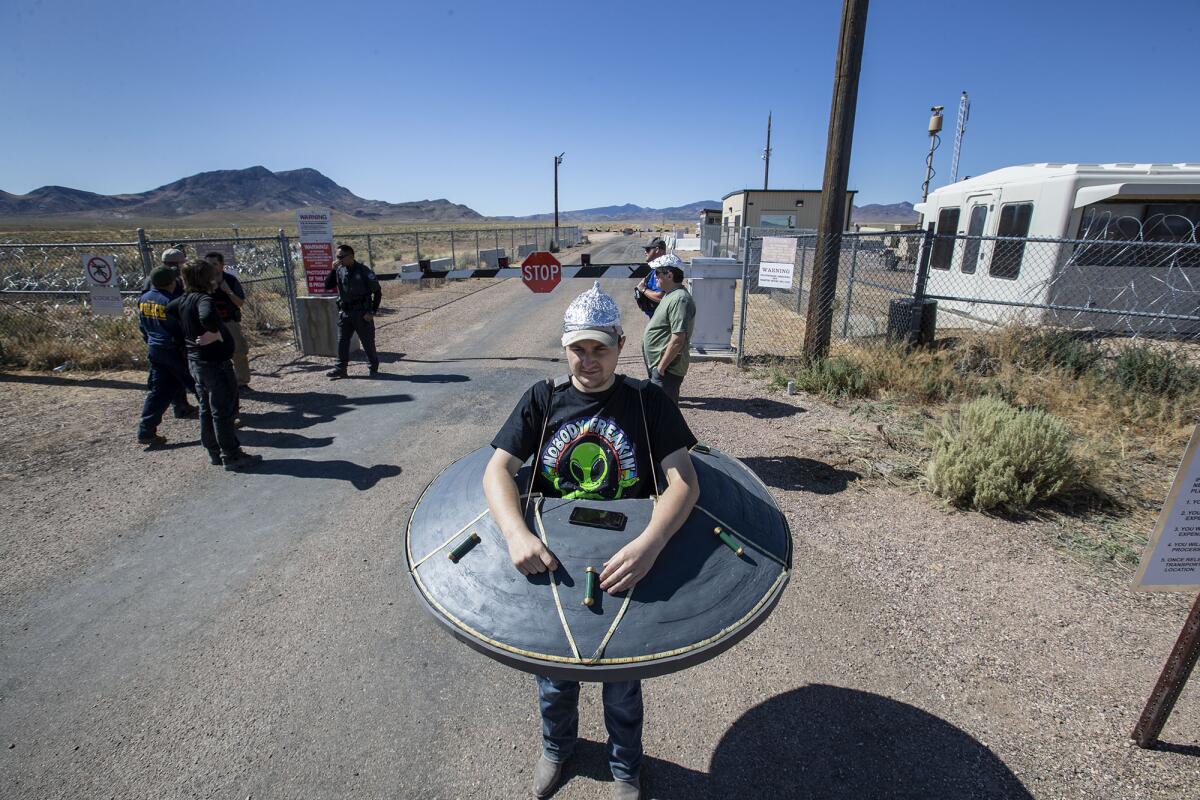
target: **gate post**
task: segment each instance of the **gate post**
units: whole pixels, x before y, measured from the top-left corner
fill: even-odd
[[[851,241],[851,262],[847,285],[846,302],[843,318],[842,337],[844,339],[848,337],[848,331],[851,309],[853,290],[853,285],[855,276],[858,250],[858,238],[854,237]]]
[[[414,231],[415,242],[416,258],[418,263],[422,260],[421,257],[419,231]]]
[[[146,239],[144,228],[137,228],[138,247],[142,262],[144,277],[148,277],[152,269],[152,255]]]
[[[743,267],[737,350],[735,365],[739,368],[742,366],[747,312],[749,269],[749,237],[746,238],[743,244],[742,263]]]
[[[281,227],[278,232],[278,243],[280,248],[282,269],[285,288],[285,293],[288,303],[294,345],[298,351],[300,347],[298,335],[297,298],[293,263],[291,259],[290,244],[285,232]]]
[[[368,258],[368,262],[373,271],[374,269],[373,255],[372,248],[372,243],[371,234],[367,232],[366,237]]]
[[[458,264],[456,255],[455,240],[455,231],[452,227],[450,230],[450,241],[451,251],[452,269],[458,269]]]

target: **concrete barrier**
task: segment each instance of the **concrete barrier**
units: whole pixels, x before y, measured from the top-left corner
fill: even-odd
[[[338,311],[335,298],[330,297],[298,297],[296,303],[298,335],[301,352],[305,355],[336,356]]]
[[[504,248],[498,248],[494,249],[487,249],[479,251],[480,259],[490,269],[494,269],[498,268],[499,259],[506,254]]]

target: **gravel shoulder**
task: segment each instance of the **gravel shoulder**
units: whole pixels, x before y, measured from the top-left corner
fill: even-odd
[[[517,281],[460,283],[396,296],[379,328],[389,382],[326,382],[324,359],[300,359],[287,347],[260,351],[252,365],[260,395],[247,401],[247,447],[286,465],[262,475],[230,476],[207,469],[191,422],[168,419],[162,430],[177,447],[144,454],[131,442],[145,375],[0,374],[0,400],[8,410],[0,453],[8,520],[0,534],[0,794],[6,797],[490,797],[525,796],[537,745],[533,681],[466,650],[427,619],[406,584],[398,534],[416,497],[441,466],[490,438],[518,394],[536,378],[564,371],[553,341],[567,293],[532,298]],[[874,422],[811,397],[787,397],[725,363],[700,363],[687,376],[681,407],[699,439],[745,460],[769,485],[789,519],[796,546],[792,582],[773,616],[747,640],[711,663],[646,683],[647,784],[653,797],[896,797],[1183,798],[1200,796],[1196,686],[1184,693],[1162,737],[1171,748],[1149,752],[1134,748],[1128,735],[1187,612],[1188,596],[1133,594],[1123,580],[1050,547],[1051,522],[1016,523],[943,509],[923,493],[891,485],[863,466],[887,454]],[[584,744],[559,799],[607,797],[598,690],[587,686],[581,710]],[[624,306],[630,339],[621,369],[639,376],[641,318],[621,280],[605,284]],[[204,511],[226,526],[179,531],[178,517]]]

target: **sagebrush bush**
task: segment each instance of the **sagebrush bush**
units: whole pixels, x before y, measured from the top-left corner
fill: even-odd
[[[1124,348],[1115,358],[1111,370],[1112,376],[1119,385],[1128,390],[1168,397],[1177,397],[1200,389],[1200,369],[1188,363],[1180,356],[1171,352],[1161,352],[1142,343]]]
[[[931,430],[932,452],[926,471],[927,482],[931,491],[957,507],[1010,514],[1019,513],[1085,483],[1086,477],[1071,448],[1069,430],[1061,420],[1040,410],[1020,410],[997,398],[983,397],[964,405],[957,419],[947,417],[942,426]]]
[[[1018,333],[1017,342],[1019,351],[1015,361],[1025,369],[1038,370],[1049,364],[1059,368],[1077,378],[1099,367],[1105,356],[1104,351],[1093,342],[1080,337],[1077,333],[1058,329],[1048,329]]]
[[[855,398],[870,395],[872,387],[866,369],[855,361],[844,356],[834,356],[812,361],[802,366],[795,376],[795,386],[800,390],[822,395],[832,399]]]

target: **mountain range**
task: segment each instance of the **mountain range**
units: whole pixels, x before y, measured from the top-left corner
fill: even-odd
[[[357,218],[387,221],[425,220],[444,221],[462,221],[482,219],[481,215],[469,207],[442,199],[395,203],[361,198],[312,168],[275,172],[259,165],[245,169],[202,172],[142,193],[105,195],[59,186],[44,186],[21,196],[0,190],[0,217],[33,217],[62,216],[95,219],[122,219],[134,217],[174,219],[212,212],[261,214],[288,211],[307,206],[326,207]]]
[[[21,196],[0,190],[0,218],[61,218],[82,220],[147,219],[177,219],[216,214],[225,216],[285,214],[305,206],[326,207],[355,219],[386,221],[434,221],[451,222],[481,220],[485,218],[469,207],[442,199],[395,203],[361,198],[311,167],[274,173],[261,165],[244,169],[202,172],[141,193],[104,195],[61,186],[44,186]],[[668,208],[645,207],[629,203],[560,212],[560,223],[672,220],[689,222],[697,220],[703,208],[721,208],[720,201],[706,200]],[[909,202],[886,205],[872,204],[852,208],[853,222],[915,222],[918,216]],[[494,219],[545,222],[553,221],[553,213]]]

